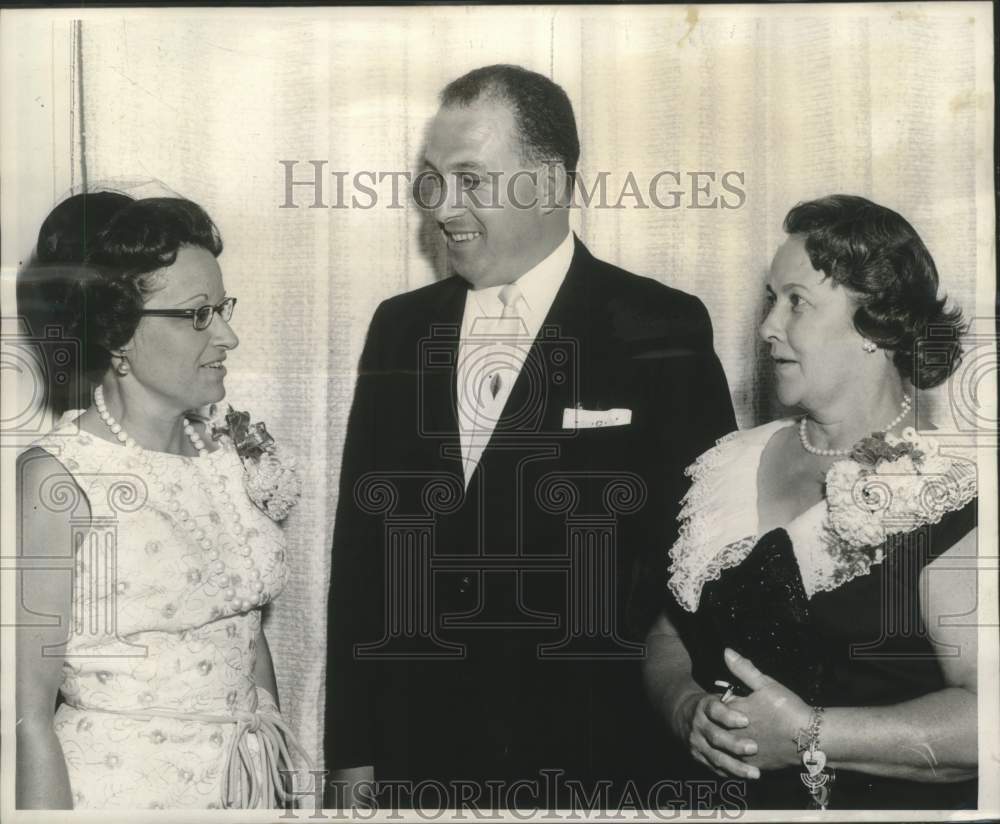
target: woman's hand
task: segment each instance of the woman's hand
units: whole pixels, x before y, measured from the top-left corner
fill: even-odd
[[[808,728],[812,709],[793,692],[772,678],[760,672],[750,660],[727,648],[723,656],[730,671],[753,691],[747,698],[735,698],[725,706],[746,716],[749,721],[743,732],[757,743],[757,754],[747,758],[747,763],[763,770],[770,770],[799,765],[802,760],[797,748],[800,735]]]
[[[719,696],[707,693],[692,693],[684,699],[678,709],[678,727],[694,758],[720,776],[748,779],[760,778],[759,768],[740,759],[757,753],[758,746],[753,739],[730,731],[747,729],[749,719],[730,705],[722,702]]]
[[[691,674],[691,659],[677,630],[665,612],[659,616],[646,637],[647,656],[643,664],[643,679],[652,705],[657,708],[669,732],[688,747],[693,757],[718,775],[752,779],[759,778],[759,769],[740,760],[756,752],[757,744],[742,732],[738,734],[732,730],[742,730],[748,725],[748,717],[722,702],[718,696],[707,693],[698,686]]]

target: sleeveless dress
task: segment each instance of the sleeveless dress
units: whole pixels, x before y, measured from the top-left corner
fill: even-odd
[[[65,647],[51,652],[63,656],[62,702],[55,714],[55,731],[64,752],[75,808],[173,808],[272,807],[281,792],[277,764],[290,768],[288,745],[299,751],[268,692],[255,684],[256,637],[261,625],[261,606],[281,592],[287,577],[284,539],[280,527],[255,507],[243,491],[243,464],[228,438],[206,456],[194,458],[150,451],[140,454],[82,431],[68,414],[53,431],[35,443],[59,461],[85,495],[91,516],[66,476],[56,476],[43,483],[42,502],[66,512],[74,556],[72,629]],[[227,599],[230,587],[242,594]]]
[[[712,692],[715,680],[735,681],[723,660],[723,648],[730,646],[810,704],[826,707],[887,706],[945,688],[933,637],[921,618],[919,578],[924,567],[976,526],[976,464],[958,455],[936,457],[938,472],[922,477],[895,469],[877,480],[900,496],[917,481],[927,484],[922,493],[934,502],[928,516],[888,531],[880,545],[861,551],[831,524],[831,475],[827,475],[827,497],[782,527],[758,535],[757,474],[764,447],[779,430],[796,422],[786,419],[725,437],[687,470],[694,480],[682,508],[680,537],[672,549],[669,586],[674,600],[670,610],[692,659],[692,675],[702,688]],[[944,809],[977,807],[977,781],[949,783],[916,782],[837,770],[831,789],[830,809]],[[745,782],[748,805],[761,809],[807,809],[810,798],[799,777],[800,769],[765,772],[760,780]]]

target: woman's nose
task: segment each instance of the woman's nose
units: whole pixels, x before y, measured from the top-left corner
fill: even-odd
[[[239,343],[239,339],[228,322],[219,315],[216,315],[213,321],[212,327],[214,343],[218,346],[228,349],[235,349]]]
[[[781,329],[778,314],[777,305],[771,305],[767,307],[766,314],[758,329],[760,337],[766,342],[780,339]]]

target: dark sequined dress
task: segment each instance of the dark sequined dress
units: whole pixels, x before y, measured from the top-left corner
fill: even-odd
[[[920,575],[925,566],[975,528],[977,499],[973,497],[939,519],[906,533],[890,535],[866,570],[834,585],[822,569],[810,565],[809,555],[794,543],[812,541],[821,526],[826,503],[789,525],[754,538],[756,501],[750,535],[727,544],[738,550],[693,576],[700,580],[700,598],[692,614],[691,586],[670,584],[678,603],[673,613],[692,660],[694,677],[703,688],[711,691],[715,680],[735,681],[723,662],[723,649],[730,646],[812,705],[866,707],[896,704],[946,688],[938,657],[939,646],[922,619],[920,605]],[[975,809],[979,782],[938,783],[906,781],[838,770],[832,790],[831,809]],[[779,421],[741,434],[715,448],[729,454],[713,456],[696,476],[692,497],[723,521],[726,482],[712,476],[727,471],[745,477],[728,479],[745,488],[755,474],[765,442],[788,421]],[[810,800],[796,769],[768,773],[746,786],[749,806],[760,809],[803,809]],[[738,516],[718,533],[722,541],[741,531]],[[674,575],[683,580],[679,553],[674,550]],[[711,488],[712,494],[699,496],[698,481]],[[688,524],[688,550],[698,544]]]

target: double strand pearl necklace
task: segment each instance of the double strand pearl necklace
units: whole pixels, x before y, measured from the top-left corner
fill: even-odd
[[[172,485],[165,484],[149,454],[131,437],[108,411],[105,401],[102,386],[98,385],[94,392],[95,405],[100,418],[119,441],[134,452],[149,476],[154,489],[166,496],[168,509],[179,524],[201,548],[209,560],[214,579],[233,611],[248,611],[256,605],[263,605],[268,600],[260,571],[254,564],[245,529],[227,488],[226,478],[220,473],[215,471],[213,483],[205,483],[199,470],[196,477],[203,491],[209,499],[221,498],[221,509],[226,512],[231,520],[237,546],[236,553],[242,557],[242,563],[249,577],[247,592],[240,593],[236,591],[237,576],[230,575],[217,547],[186,510],[181,507]],[[210,454],[203,441],[189,420],[184,418],[183,430],[201,459]],[[209,466],[212,462],[200,461],[199,466]]]
[[[815,455],[827,457],[837,457],[848,456],[853,451],[853,447],[845,449],[821,449],[813,446],[808,439],[807,426],[807,416],[803,416],[800,420],[799,427],[799,436],[800,442],[805,451]],[[880,431],[889,432],[906,417],[911,407],[911,398],[904,392],[901,404],[901,412]]]

